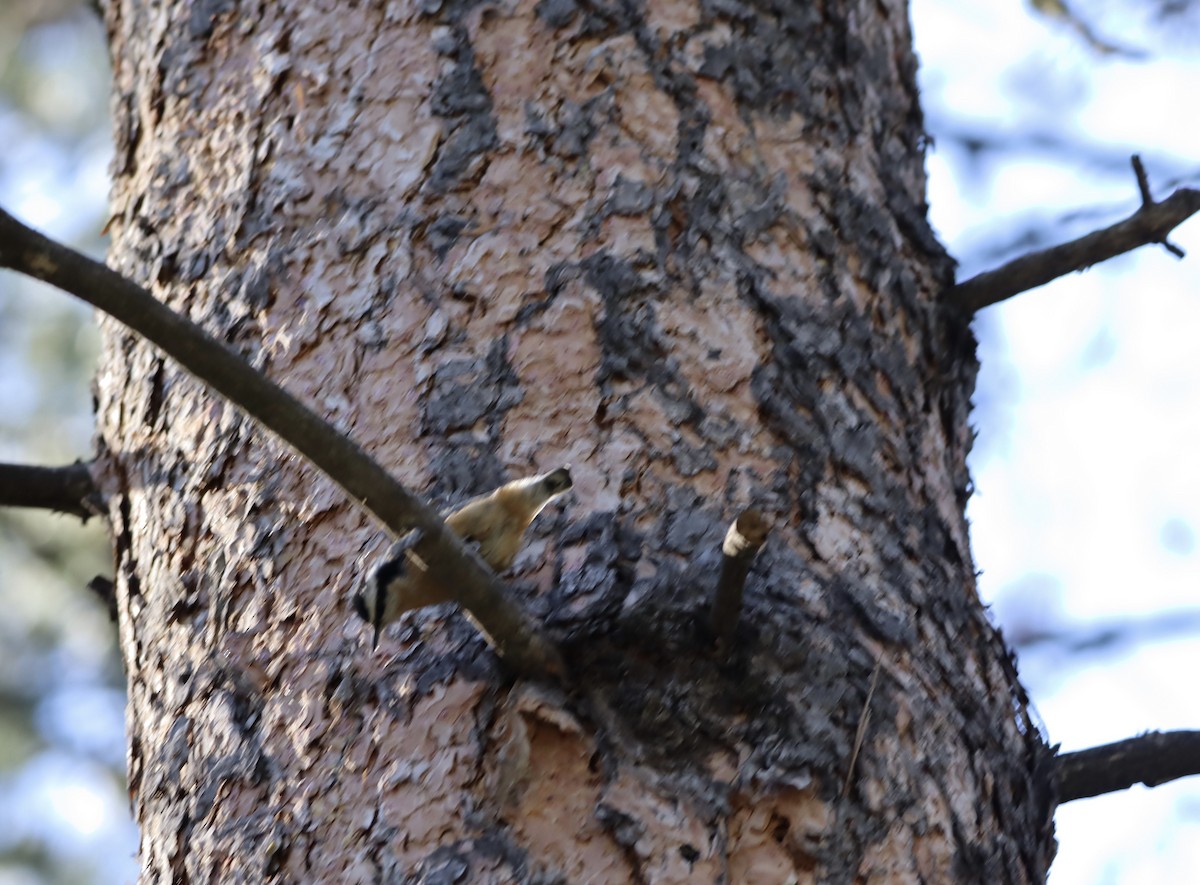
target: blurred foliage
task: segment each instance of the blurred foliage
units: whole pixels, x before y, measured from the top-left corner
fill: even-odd
[[[0,642],[5,666],[0,667],[0,882],[91,883],[126,881],[137,872],[131,858],[137,844],[124,786],[124,681],[115,647],[115,631],[102,604],[85,587],[95,574],[111,574],[111,553],[102,519],[82,525],[75,519],[40,512],[0,510]],[[0,134],[7,148],[0,156],[0,197],[7,208],[94,255],[103,254],[108,133],[109,73],[103,29],[89,4],[75,0],[1,0],[0,5]],[[25,463],[58,464],[89,457],[92,431],[90,380],[98,349],[91,311],[50,288],[7,274],[0,276],[0,442],[0,459]]]
[[[1103,37],[1093,28],[1088,19],[1062,0],[1029,0],[1030,6],[1035,12],[1048,19],[1064,24],[1073,31],[1076,36],[1092,50],[1100,55],[1111,55],[1124,57],[1131,60],[1144,60],[1147,54],[1142,50],[1127,46],[1122,46]]]
[[[6,0],[0,7],[0,91],[8,108],[22,114],[30,126],[53,132],[61,138],[87,138],[99,132],[107,137],[108,103],[111,97],[106,44],[102,25],[89,4],[78,0]]]
[[[1154,0],[1136,3],[1127,0],[1025,0],[1034,14],[1055,26],[1065,28],[1082,44],[1099,57],[1110,56],[1135,61],[1147,61],[1179,51],[1194,52],[1195,40],[1200,33],[1200,4],[1194,0]]]

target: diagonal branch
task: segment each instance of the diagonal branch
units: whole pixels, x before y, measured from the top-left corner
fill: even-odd
[[[101,512],[101,497],[94,483],[87,464],[78,461],[73,464],[59,467],[46,467],[0,463],[0,506],[9,506],[47,509],[79,517],[84,521]]]
[[[1061,803],[1122,790],[1141,782],[1150,788],[1183,777],[1200,774],[1200,731],[1175,731],[1171,732],[1151,732],[1131,739],[1066,754],[1058,754],[1057,763]]]
[[[170,310],[144,289],[109,268],[34,231],[0,209],[0,266],[43,280],[95,306],[151,341],[190,372],[286,441],[398,537],[415,528],[424,534],[416,550],[463,608],[467,609],[507,663],[522,676],[539,676],[561,672],[561,660],[556,650],[480,559],[449,531],[435,512],[396,481],[359,446],[194,323]]]
[[[1161,244],[1178,257],[1183,257],[1183,251],[1167,240],[1168,235],[1180,224],[1200,210],[1200,190],[1181,188],[1162,201],[1156,202],[1151,199],[1147,177],[1139,158],[1135,155],[1132,160],[1143,202],[1142,206],[1129,217],[1111,226],[1066,243],[1019,257],[996,269],[982,273],[950,289],[947,295],[950,304],[972,313],[1075,271],[1083,270],[1093,265],[1147,244]]]

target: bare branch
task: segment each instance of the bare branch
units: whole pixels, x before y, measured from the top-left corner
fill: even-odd
[[[1126,616],[1116,619],[1080,625],[1056,626],[1017,623],[1006,628],[1005,637],[1020,652],[1047,650],[1068,654],[1110,652],[1115,648],[1141,643],[1160,641],[1168,637],[1196,635],[1200,632],[1200,608],[1169,609],[1142,616]]]
[[[8,506],[47,509],[78,517],[84,521],[100,512],[101,498],[86,464],[78,461],[70,465],[55,467],[46,467],[0,463],[0,506]]]
[[[1200,731],[1177,731],[1173,732],[1152,732],[1126,740],[1058,756],[1057,763],[1061,803],[1122,790],[1141,782],[1150,788],[1183,777],[1200,774]]]
[[[711,613],[711,626],[719,649],[728,653],[740,616],[744,585],[753,559],[765,541],[770,527],[763,515],[753,508],[742,512],[729,527],[722,545],[723,560]]]
[[[1131,158],[1131,162],[1135,175],[1142,201],[1143,207],[1152,207],[1154,203],[1148,177],[1140,156],[1135,154]]]
[[[1067,243],[1021,256],[996,269],[982,273],[950,289],[947,296],[949,303],[972,313],[1075,271],[1081,270],[1144,245],[1158,243],[1182,259],[1184,252],[1166,239],[1169,233],[1200,209],[1200,191],[1182,187],[1160,202],[1153,201],[1140,159],[1135,156],[1133,161],[1143,204],[1133,215],[1111,226]]]
[[[88,582],[87,589],[93,592],[104,604],[112,623],[117,624],[119,620],[115,586],[112,580],[102,575],[97,575]]]
[[[424,535],[417,551],[462,607],[468,611],[508,664],[519,674],[533,677],[562,672],[562,663],[557,651],[474,552],[465,547],[434,511],[407,490],[355,443],[194,323],[158,302],[149,292],[109,268],[39,234],[0,209],[0,265],[43,280],[95,306],[151,341],[190,372],[286,441],[398,537],[417,527]]]

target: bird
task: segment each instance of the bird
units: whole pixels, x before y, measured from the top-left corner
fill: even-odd
[[[465,542],[477,544],[480,555],[493,571],[500,573],[509,570],[521,547],[525,531],[546,505],[571,489],[573,484],[568,467],[561,467],[547,473],[514,480],[468,502],[444,517],[445,524]],[[432,578],[425,563],[412,550],[419,534],[414,532],[397,544],[386,559],[372,573],[366,593],[356,593],[353,602],[356,613],[374,627],[374,643],[377,647],[380,632],[407,611],[448,601],[453,595]]]

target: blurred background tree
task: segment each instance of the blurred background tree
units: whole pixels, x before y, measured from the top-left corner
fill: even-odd
[[[1200,650],[1196,535],[1200,514],[1200,364],[1194,342],[1200,303],[1194,294],[1200,231],[1194,221],[1174,238],[1194,255],[1188,264],[1147,249],[984,311],[975,323],[983,366],[976,398],[979,438],[972,462],[978,492],[969,507],[981,587],[1020,657],[1022,676],[1045,719],[1051,740],[1072,750],[1158,728],[1197,727],[1200,705],[1189,683]],[[1200,3],[1188,0],[955,4],[946,0],[915,0],[912,7],[928,128],[935,144],[929,156],[931,217],[966,278],[1015,255],[1087,232],[1124,216],[1139,204],[1128,154],[1142,152],[1158,196],[1200,181],[1200,138],[1186,108],[1200,82]],[[136,841],[124,789],[123,681],[105,606],[84,588],[91,577],[110,571],[106,537],[100,522],[0,510],[0,643],[0,883],[117,883],[134,878]],[[0,202],[24,220],[95,255],[102,255],[110,151],[108,66],[102,25],[85,0],[2,0],[0,9]],[[89,380],[95,346],[90,310],[11,273],[0,281],[0,460],[56,465],[87,456],[92,444]],[[1192,780],[1069,804],[1057,815],[1061,850],[1051,874],[1056,883],[1186,881],[1200,865],[1200,787]]]
[[[106,607],[84,588],[94,575],[111,573],[111,556],[102,522],[7,509],[0,511],[0,718],[0,883],[101,883],[129,881],[135,874],[136,834],[129,815],[124,776],[123,678]],[[102,255],[110,143],[108,120],[109,76],[103,29],[92,8],[73,0],[5,0],[0,10],[0,199],[23,217],[94,255]],[[96,335],[90,309],[26,279],[7,274],[0,285],[0,460],[58,465],[89,456],[92,430],[89,380],[95,361]]]

